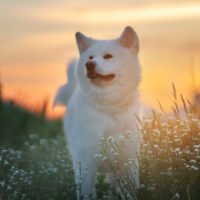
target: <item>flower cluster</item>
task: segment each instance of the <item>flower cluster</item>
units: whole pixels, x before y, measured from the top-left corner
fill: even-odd
[[[127,155],[127,151],[131,150],[126,148],[129,147],[130,142],[131,134],[135,134],[130,131],[126,131],[125,133],[115,137],[111,136],[105,137],[100,138],[99,142],[98,143],[100,151],[99,153],[95,155],[95,158],[100,159],[104,164],[107,168],[107,169],[113,173],[114,180],[115,186],[112,192],[120,198],[126,199],[133,198],[131,199],[136,199],[137,191],[137,186],[136,186],[134,170],[138,171],[138,167],[136,163],[137,157],[135,158],[129,158]]]
[[[143,140],[141,148],[140,159],[140,178],[142,187],[140,194],[140,199],[159,199],[163,199],[163,194],[167,194],[169,199],[183,199],[189,195],[188,199],[198,199],[200,188],[199,180],[200,174],[200,120],[193,114],[188,114],[187,118],[179,115],[179,118],[166,117],[164,119],[161,115],[154,113],[153,119],[143,120],[141,132],[143,136]]]
[[[76,199],[75,185],[74,181],[73,172],[69,155],[65,148],[61,148],[61,142],[63,138],[50,139],[40,138],[40,140],[37,135],[30,134],[30,140],[25,142],[24,149],[19,150],[15,150],[10,148],[6,149],[0,146],[0,200],[15,199],[15,200],[36,199],[57,199],[58,197],[61,199],[67,199],[70,195],[70,199]],[[37,139],[39,141],[32,142]]]
[[[200,196],[200,119],[194,114],[189,112],[185,105],[185,101],[182,99],[184,103],[185,114],[181,114],[177,105],[177,103],[174,110],[175,115],[168,116],[164,113],[159,113],[153,112],[153,116],[139,121],[141,129],[140,130],[142,140],[139,158],[140,186],[139,191],[133,190],[132,182],[133,177],[128,176],[131,165],[135,165],[135,160],[121,160],[123,153],[126,149],[131,133],[122,135],[114,138],[112,136],[101,138],[99,144],[101,148],[101,152],[95,156],[97,158],[103,160],[114,174],[118,185],[115,189],[120,191],[120,194],[123,199],[128,199],[127,193],[130,194],[133,198],[141,200],[152,200],[157,199],[178,200],[184,199],[197,200]],[[124,175],[117,173],[117,166],[123,166]],[[133,196],[133,191],[138,195]]]

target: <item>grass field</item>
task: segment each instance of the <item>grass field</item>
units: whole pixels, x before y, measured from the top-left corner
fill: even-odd
[[[61,120],[49,120],[45,118],[45,106],[41,113],[32,113],[16,105],[12,102],[5,102],[0,99],[0,200],[21,200],[25,199],[30,200],[49,200],[76,199],[76,187],[74,181],[74,176],[69,153],[68,153]],[[200,200],[200,121],[194,114],[190,112],[190,104],[188,107],[183,99],[183,104],[185,108],[185,112],[184,116],[180,115],[176,100],[174,106],[174,117],[168,117],[163,114],[154,112],[152,117],[138,122],[142,128],[140,130],[143,137],[140,157],[140,188],[136,195],[138,200]],[[111,189],[104,174],[100,174],[97,178],[96,190],[97,192],[97,199],[107,199]],[[120,191],[127,190],[131,193],[130,181],[128,176],[124,176],[125,180],[121,181],[113,193],[117,199],[128,199]],[[128,162],[123,165],[127,169],[132,163]],[[114,153],[120,153],[120,149],[116,149]],[[127,142],[125,137],[124,142]],[[116,177],[118,176],[116,171]]]

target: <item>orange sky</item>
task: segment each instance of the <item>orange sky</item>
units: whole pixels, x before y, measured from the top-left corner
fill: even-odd
[[[179,93],[183,93],[187,97],[191,98],[191,89],[190,60],[193,56],[195,73],[195,86],[200,89],[200,1],[170,0],[154,0],[150,1],[140,0],[123,0],[125,1],[113,0],[108,1],[88,0],[84,1],[78,0],[74,1],[70,0],[66,1],[62,0],[55,1],[49,0],[45,0],[41,1],[35,0],[15,2],[9,0],[5,2],[0,1],[0,24],[1,28],[0,35],[0,64],[2,81],[4,85],[3,92],[4,98],[9,98],[17,100],[27,106],[36,108],[41,105],[45,98],[49,98],[48,116],[58,116],[63,109],[59,108],[52,110],[51,106],[57,87],[66,81],[65,71],[67,62],[71,59],[78,56],[77,48],[75,43],[74,34],[76,31],[80,31],[89,36],[99,39],[104,39],[118,37],[126,25],[131,25],[138,33],[140,40],[140,57],[143,73],[141,87],[141,97],[143,101],[151,106],[157,106],[157,98],[161,101],[163,105],[167,110],[170,106],[172,101],[171,95],[172,91],[171,82],[174,82]]]

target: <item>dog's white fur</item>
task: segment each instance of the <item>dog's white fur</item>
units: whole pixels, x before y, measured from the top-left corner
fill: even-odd
[[[68,71],[68,83],[60,88],[54,101],[54,105],[59,104],[67,106],[67,110],[64,119],[64,126],[67,137],[68,147],[72,156],[76,182],[77,184],[85,179],[81,187],[81,195],[89,195],[93,194],[93,190],[96,172],[99,171],[102,164],[101,161],[95,158],[95,154],[99,152],[97,144],[101,137],[106,136],[112,136],[117,139],[128,130],[133,132],[130,139],[130,143],[127,145],[126,158],[121,158],[122,160],[132,158],[137,162],[137,153],[139,150],[139,134],[136,127],[136,123],[135,114],[140,115],[140,104],[139,100],[138,87],[140,80],[140,66],[138,57],[139,43],[137,35],[131,27],[126,27],[122,34],[119,38],[112,40],[96,40],[87,37],[80,33],[76,33],[76,38],[78,47],[80,54],[80,59],[70,64]],[[102,75],[115,74],[114,80],[92,80],[87,77],[87,71],[85,65],[89,60],[89,56],[94,56],[91,60],[96,63],[95,71]],[[139,183],[137,167],[133,167],[132,171],[133,172],[137,186]],[[109,59],[104,59],[104,54],[112,54],[113,57]],[[86,177],[83,171],[87,168],[88,175]],[[80,166],[82,171],[80,174]]]

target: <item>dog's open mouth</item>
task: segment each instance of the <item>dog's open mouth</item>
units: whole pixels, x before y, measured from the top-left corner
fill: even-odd
[[[93,80],[101,80],[110,81],[115,78],[115,74],[102,75],[95,72],[88,72],[87,75],[87,77]]]

